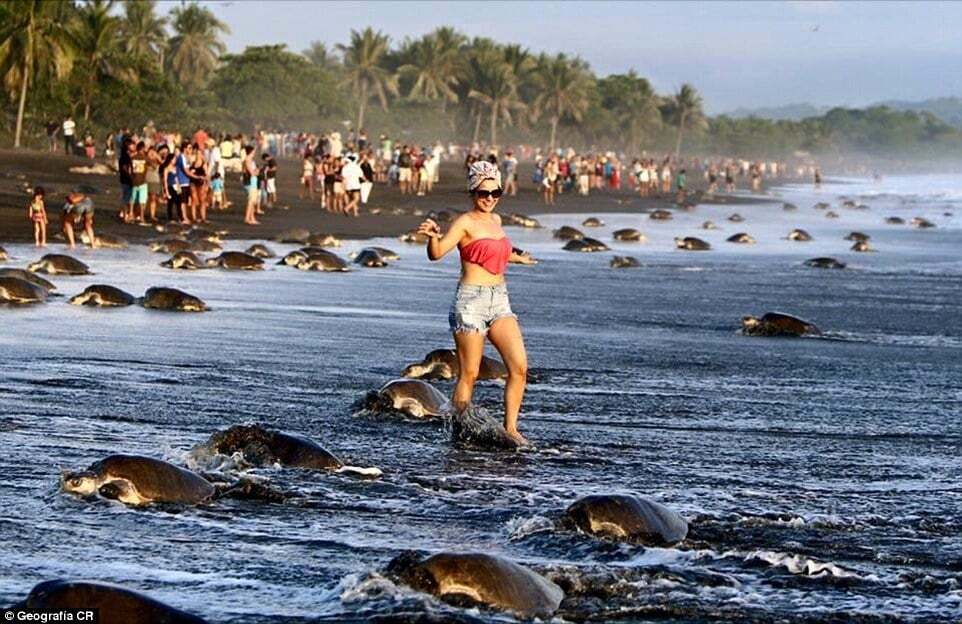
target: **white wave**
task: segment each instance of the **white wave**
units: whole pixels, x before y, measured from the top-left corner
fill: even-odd
[[[521,517],[513,518],[506,523],[506,528],[509,535],[509,540],[519,540],[531,535],[538,533],[555,530],[555,523],[549,518],[539,515],[529,517]]]
[[[873,576],[863,577],[832,562],[822,562],[796,554],[791,554],[765,550],[757,550],[746,553],[737,551],[727,551],[721,554],[720,558],[740,558],[747,562],[758,561],[767,563],[773,567],[783,568],[792,574],[816,577],[831,576],[838,578],[853,578],[867,580],[878,580]]]

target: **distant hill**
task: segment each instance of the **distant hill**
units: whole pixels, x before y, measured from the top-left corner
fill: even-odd
[[[821,107],[806,103],[799,103],[773,107],[764,107],[752,109],[741,107],[723,114],[733,118],[744,118],[753,116],[760,118],[776,120],[790,120],[795,121],[806,118],[811,117],[821,116],[831,108],[829,107]]]
[[[879,102],[868,106],[856,108],[868,108],[872,106],[886,106],[897,111],[929,112],[948,124],[962,130],[962,98],[956,97],[941,97],[916,102],[897,100]],[[801,103],[774,107],[764,107],[752,109],[742,107],[723,114],[733,118],[744,118],[752,116],[766,119],[779,120],[796,120],[824,115],[832,107],[818,106],[806,103]]]
[[[929,112],[954,127],[962,129],[962,98],[956,97],[944,97],[915,102],[901,101],[895,100],[878,103],[896,110],[906,110],[918,112]]]

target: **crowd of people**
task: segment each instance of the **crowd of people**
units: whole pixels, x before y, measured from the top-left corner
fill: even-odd
[[[688,175],[704,177],[709,195],[718,191],[733,192],[741,186],[759,192],[763,177],[821,177],[814,165],[734,158],[635,157],[629,161],[624,153],[598,150],[580,153],[570,148],[545,152],[530,144],[504,150],[477,143],[466,145],[436,143],[424,146],[402,143],[383,134],[372,140],[365,130],[321,133],[258,131],[252,135],[210,133],[202,127],[189,136],[158,130],[151,121],[138,133],[125,128],[108,135],[102,143],[102,155],[117,164],[122,201],[117,214],[126,223],[153,224],[161,218],[186,224],[207,224],[211,213],[231,208],[225,188],[237,181],[244,191],[244,223],[252,225],[277,202],[278,158],[301,158],[300,197],[318,201],[324,211],[357,217],[378,183],[394,187],[403,195],[424,196],[431,193],[439,180],[443,160],[462,160],[466,172],[474,162],[486,160],[500,169],[505,194],[514,196],[519,190],[519,165],[521,161],[535,162],[532,183],[546,204],[553,205],[558,194],[570,193],[585,196],[598,191],[620,191],[626,186],[643,197],[672,196],[683,201],[688,191]],[[81,140],[75,121],[69,116],[61,123],[50,123],[47,128],[50,151],[59,149],[58,134],[62,134],[64,150],[96,158],[97,146],[88,132]],[[65,207],[64,233],[73,245],[72,226],[82,224],[93,242],[93,208],[89,196],[76,195]],[[47,219],[42,188],[28,209],[38,245],[45,245]]]
[[[560,150],[546,155],[536,154],[533,183],[539,187],[544,203],[551,205],[559,193],[576,193],[584,197],[594,190],[621,190],[625,184],[642,197],[654,197],[674,194],[683,201],[687,194],[689,172],[705,179],[709,196],[723,188],[728,194],[737,190],[739,181],[746,181],[753,192],[760,192],[763,178],[784,178],[803,179],[817,177],[817,167],[811,164],[799,164],[793,167],[784,162],[759,160],[755,161],[731,157],[721,158],[678,158],[673,156],[633,158],[629,166],[623,164],[624,156],[610,152],[598,154],[578,154],[572,149]],[[513,171],[517,162],[508,163],[506,158],[502,163],[502,172]]]

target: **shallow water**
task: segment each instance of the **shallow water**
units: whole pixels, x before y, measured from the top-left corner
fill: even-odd
[[[533,250],[541,265],[510,268],[512,302],[523,323],[535,381],[529,388],[521,425],[538,450],[497,454],[451,448],[441,426],[352,414],[352,402],[434,348],[450,345],[445,314],[457,279],[455,258],[429,265],[421,248],[377,239],[403,255],[392,267],[339,274],[303,273],[283,266],[256,273],[171,272],[156,265],[166,257],[144,250],[76,252],[98,275],[52,279],[68,297],[90,283],[109,283],[139,295],[151,285],[174,285],[203,298],[214,310],[205,314],[79,309],[58,298],[43,306],[0,310],[0,470],[0,606],[20,599],[36,582],[60,576],[119,582],[218,622],[353,621],[379,616],[433,612],[467,620],[498,621],[507,616],[454,609],[392,584],[377,573],[402,549],[486,551],[522,561],[571,588],[561,614],[565,619],[731,621],[829,620],[958,621],[962,600],[962,177],[931,176],[777,189],[771,205],[705,206],[660,223],[638,215],[599,215],[607,226],[584,231],[606,241],[619,227],[639,227],[648,243],[610,243],[615,253],[636,255],[642,269],[609,270],[610,253],[571,254],[550,237],[550,227],[579,224],[583,216],[542,216],[546,230],[508,230],[517,245]],[[312,436],[351,464],[382,468],[380,480],[272,469],[251,471],[279,488],[304,494],[283,504],[225,500],[202,508],[131,510],[114,503],[80,501],[57,491],[60,468],[80,468],[113,452],[141,453],[183,462],[189,449],[220,428],[249,420]],[[682,512],[692,522],[691,538],[677,548],[641,548],[553,530],[553,519],[581,494],[626,490],[652,497]],[[740,316],[782,310],[813,321],[827,333],[820,339],[759,339],[737,334]],[[706,254],[673,250],[672,236],[699,235],[714,246]],[[855,254],[841,237],[853,229],[869,233],[877,253]],[[939,226],[931,231],[883,224],[888,215],[927,217]],[[850,263],[844,271],[807,269],[802,260],[830,254]],[[477,391],[480,402],[497,411],[502,386],[487,382]],[[31,247],[13,245],[11,267],[38,257]],[[792,227],[806,228],[816,239],[806,244],[782,240]],[[753,247],[723,242],[740,230],[759,240]],[[811,205],[828,200],[841,218],[827,219]],[[840,195],[868,204],[871,210],[842,209]],[[747,219],[738,225],[725,219],[736,210]],[[798,212],[783,212],[781,201],[797,203]],[[722,230],[698,229],[709,218]]]

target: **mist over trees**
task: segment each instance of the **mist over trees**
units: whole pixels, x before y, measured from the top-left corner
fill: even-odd
[[[5,93],[2,133],[4,144],[38,144],[46,124],[73,115],[82,131],[99,136],[121,127],[139,128],[151,119],[158,126],[188,130],[200,125],[220,130],[250,132],[256,127],[286,130],[324,131],[357,126],[412,142],[444,140],[624,150],[628,154],[652,152],[741,154],[756,157],[781,157],[795,152],[826,153],[861,151],[879,154],[950,153],[962,147],[961,132],[929,112],[874,107],[862,110],[837,108],[799,121],[706,116],[697,85],[684,84],[674,93],[659,93],[635,71],[598,77],[583,59],[565,54],[550,55],[480,37],[472,38],[446,26],[416,38],[393,42],[388,34],[368,28],[348,32],[346,45],[315,41],[304,51],[288,50],[284,44],[253,46],[238,54],[228,54],[222,37],[230,31],[210,10],[195,3],[180,4],[162,16],[154,0],[62,2],[11,0],[0,4],[0,76]]]

